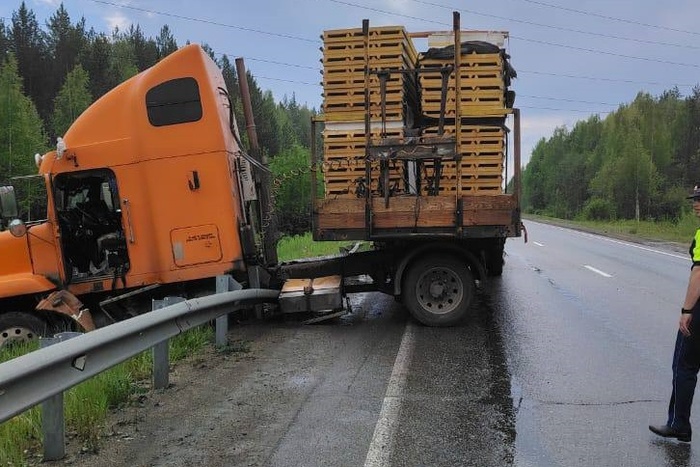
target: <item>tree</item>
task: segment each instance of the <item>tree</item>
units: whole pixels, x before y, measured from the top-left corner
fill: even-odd
[[[136,58],[132,42],[125,38],[115,29],[113,36],[113,40],[111,48],[110,67],[111,88],[138,74],[139,70],[136,62]]]
[[[54,102],[53,125],[53,130],[55,135],[63,135],[79,115],[92,103],[92,99],[89,89],[89,78],[87,73],[79,63],[67,76],[65,81]]]
[[[161,28],[159,36],[156,38],[156,42],[158,55],[158,59],[161,59],[165,57],[178,49],[177,43],[168,25],[166,24]]]
[[[18,11],[13,13],[12,18],[11,43],[11,50],[15,55],[17,62],[19,73],[23,80],[23,88],[27,95],[31,97],[44,121],[47,121],[51,111],[50,74],[46,72],[47,49],[44,34],[41,30],[33,12],[27,8],[25,2],[22,2]]]
[[[23,94],[22,81],[19,75],[17,61],[11,53],[5,62],[0,68],[0,179],[7,179],[13,176],[31,174],[36,172],[33,155],[37,153],[44,153],[47,148],[42,122],[31,99]]]
[[[273,194],[275,201],[275,207],[278,217],[278,225],[281,232],[287,235],[294,235],[308,232],[311,227],[311,192],[309,183],[300,183],[300,177],[308,178],[310,157],[309,150],[298,145],[293,146],[277,155],[270,163],[270,168],[276,181],[274,185],[277,189]]]
[[[10,48],[9,31],[2,20],[0,20],[0,63],[3,63]]]
[[[146,39],[139,25],[135,27],[132,23],[128,32],[124,38],[130,43],[134,56],[135,63],[138,71],[142,71],[154,65],[159,60],[158,48],[155,41],[152,39]]]
[[[62,3],[56,13],[50,17],[47,23],[48,28],[47,41],[48,51],[52,60],[53,77],[55,82],[53,88],[53,92],[57,92],[66,75],[75,67],[84,49],[87,45],[87,40],[85,28],[85,20],[83,17],[74,27],[71,23],[70,18]]]
[[[114,81],[111,75],[112,67],[112,47],[109,38],[103,34],[96,34],[92,29],[88,35],[90,39],[82,62],[90,78],[90,93],[96,100],[113,87]]]
[[[311,141],[311,118],[316,115],[315,111],[305,106],[301,106],[297,103],[294,93],[290,99],[284,98],[280,104],[281,107],[288,116],[288,120],[291,125],[296,140],[304,147],[310,147]],[[283,141],[283,145],[288,144]]]

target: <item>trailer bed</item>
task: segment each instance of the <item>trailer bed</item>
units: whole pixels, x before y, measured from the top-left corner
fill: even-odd
[[[435,235],[459,238],[502,237],[518,236],[520,227],[518,204],[515,196],[511,194],[490,195],[432,196],[427,197],[405,196],[395,196],[385,199],[376,197],[352,199],[342,198],[317,200],[314,212],[314,223],[313,227],[315,240],[374,240],[384,238],[426,235]]]

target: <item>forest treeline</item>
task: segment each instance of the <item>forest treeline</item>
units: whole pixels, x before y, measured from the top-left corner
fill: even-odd
[[[551,137],[538,142],[523,173],[523,205],[525,211],[563,218],[605,219],[678,219],[689,207],[685,197],[692,186],[700,181],[700,86],[684,97],[676,87],[656,97],[640,92],[633,102],[621,106],[604,118],[593,116],[577,123],[571,129],[557,128]],[[73,22],[62,3],[44,25],[40,25],[33,12],[23,1],[8,22],[0,22],[0,180],[36,172],[33,155],[46,152],[89,105],[112,88],[176,50],[179,45],[168,25],[163,25],[157,37],[147,37],[137,24],[124,31],[116,29],[108,35],[88,26],[84,17]],[[308,167],[312,117],[317,111],[297,103],[294,95],[276,101],[271,91],[262,89],[249,71],[247,75],[260,146],[271,162],[271,168],[280,182],[275,184],[277,210],[285,233],[299,233],[309,229],[309,184],[302,174]],[[234,61],[203,44],[205,49],[221,68],[234,104],[234,110],[241,129],[245,123]]]
[[[526,211],[570,219],[574,218],[604,220],[610,219],[677,220],[690,209],[686,198],[693,186],[700,182],[700,87],[696,86],[689,96],[683,97],[676,87],[656,97],[641,91],[631,103],[623,105],[603,119],[593,116],[574,125],[572,129],[558,128],[549,139],[541,139],[536,145],[523,175],[523,203]]]
[[[157,37],[146,37],[138,24],[124,31],[116,29],[109,35],[93,30],[83,17],[73,22],[62,3],[44,25],[40,25],[34,13],[23,1],[7,23],[0,22],[0,181],[36,172],[33,154],[42,153],[55,146],[57,137],[62,136],[72,123],[89,105],[118,84],[153,65],[182,45],[177,43],[169,26],[163,25]],[[250,91],[254,117],[261,149],[272,161],[273,170],[291,170],[300,165],[308,166],[311,131],[311,118],[316,111],[296,102],[295,96],[285,96],[277,103],[270,90],[262,90],[249,71],[246,76]],[[280,197],[277,201],[279,211],[285,213],[280,220],[281,224],[290,233],[308,230],[309,211],[292,187],[280,187]],[[231,95],[239,127],[244,134],[245,124],[235,63],[229,56],[217,54],[208,44],[201,45],[220,67]],[[285,199],[285,195],[294,196],[293,200]]]

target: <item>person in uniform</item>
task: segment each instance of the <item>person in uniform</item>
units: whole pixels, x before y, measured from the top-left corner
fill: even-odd
[[[691,407],[696,385],[698,372],[700,368],[700,306],[699,302],[700,294],[700,229],[697,229],[689,250],[692,263],[689,281],[680,315],[679,328],[675,345],[672,368],[673,372],[672,389],[668,411],[668,418],[665,425],[650,425],[649,429],[654,433],[665,438],[674,438],[684,442],[691,442],[692,432],[690,421]],[[700,218],[700,185],[696,185],[692,195],[687,199],[693,199],[693,210],[696,216]]]

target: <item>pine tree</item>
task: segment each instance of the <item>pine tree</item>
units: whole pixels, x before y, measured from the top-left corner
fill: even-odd
[[[62,3],[54,14],[50,17],[47,23],[48,28],[47,41],[47,46],[52,62],[52,73],[53,81],[51,91],[52,96],[57,92],[64,80],[66,75],[75,67],[84,51],[87,46],[87,39],[85,29],[85,20],[83,17],[74,27],[71,23],[69,16]]]
[[[146,39],[139,25],[131,25],[131,26],[128,32],[124,37],[131,45],[133,52],[136,66],[138,71],[142,71],[154,65],[159,60],[158,52],[158,48],[155,41],[152,39]]]
[[[89,74],[90,90],[91,95],[96,99],[100,97],[108,91],[115,83],[111,76],[111,59],[112,47],[109,38],[102,33],[97,34],[92,29],[89,34],[89,44],[87,48],[82,62],[84,67]]]
[[[0,20],[0,63],[4,62],[6,55],[10,49],[9,32],[7,28],[2,20]]]
[[[178,49],[176,41],[168,25],[166,24],[161,28],[159,36],[156,38],[156,42],[158,54],[158,58],[161,59],[172,53]]]
[[[33,12],[27,8],[23,1],[18,11],[12,14],[11,45],[11,50],[15,55],[17,62],[19,73],[23,81],[23,88],[27,95],[31,97],[44,121],[48,121],[51,110],[50,84],[51,76],[46,71],[47,50],[46,46],[45,35],[41,30]]]

